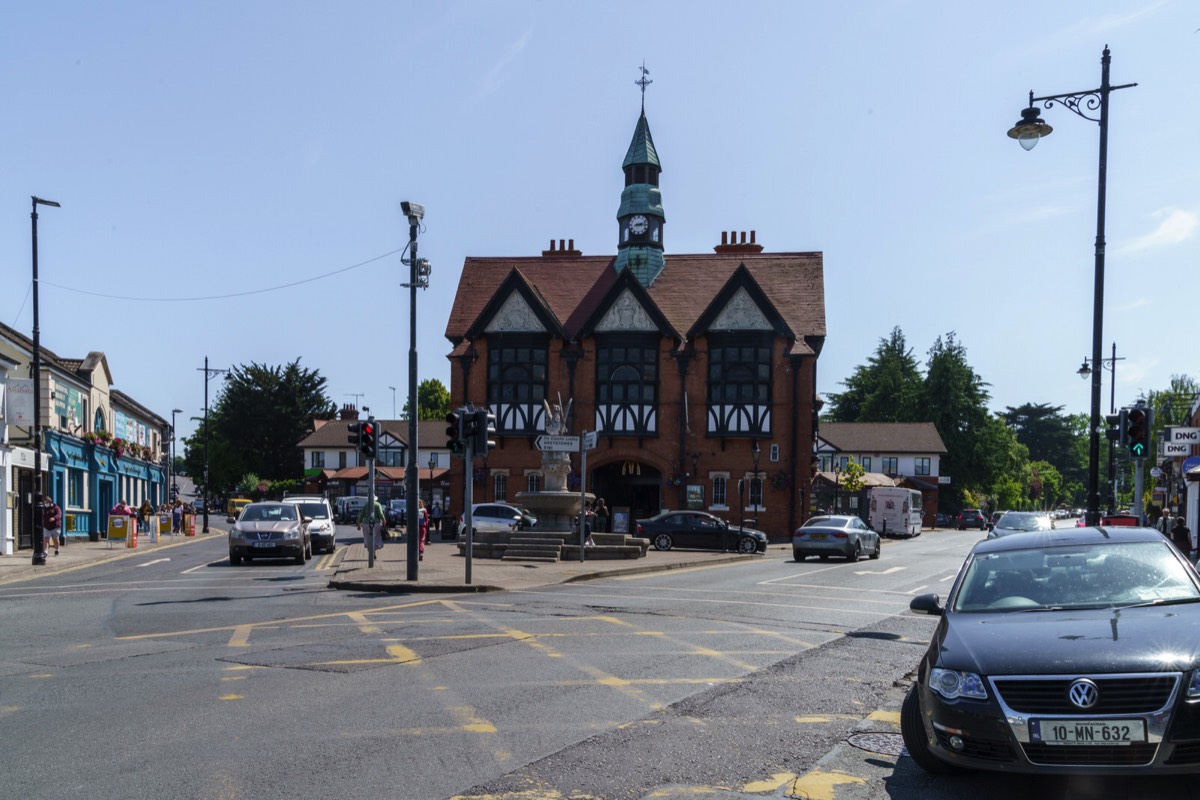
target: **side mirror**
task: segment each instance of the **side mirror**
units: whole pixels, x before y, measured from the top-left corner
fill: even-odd
[[[986,530],[990,531],[994,530],[994,524],[989,521],[989,522],[986,523]]]
[[[231,516],[227,516],[226,521],[228,523],[232,524],[236,522],[236,521],[235,517]]]
[[[941,605],[939,595],[932,593],[915,596],[910,602],[910,610],[916,613],[935,616],[941,616],[945,613]]]

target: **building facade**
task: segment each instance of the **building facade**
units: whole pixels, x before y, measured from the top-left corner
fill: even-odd
[[[33,449],[33,391],[40,393],[43,489],[63,511],[67,536],[89,536],[106,529],[108,512],[120,499],[135,507],[148,499],[156,507],[166,502],[168,422],[116,388],[105,355],[96,351],[81,359],[63,358],[40,346],[41,382],[36,388],[32,379],[32,340],[11,328],[0,324],[0,378],[3,382],[3,438],[0,442],[0,488],[6,504],[0,517],[0,552],[10,556],[15,550],[32,547],[36,475],[39,465]]]
[[[617,212],[616,255],[584,256],[569,239],[552,240],[539,257],[466,259],[445,334],[451,344],[451,405],[487,406],[496,416],[498,446],[471,466],[458,462],[451,468],[450,497],[461,498],[465,480],[474,481],[474,500],[519,502],[518,494],[544,486],[537,437],[543,432],[549,404],[562,404],[572,433],[598,432],[600,445],[587,456],[587,475],[579,475],[580,459],[576,453],[567,487],[578,490],[581,482],[612,509],[613,528],[632,530],[636,520],[666,509],[690,508],[708,510],[734,523],[744,518],[774,537],[785,537],[803,518],[811,485],[817,360],[826,335],[821,252],[766,253],[754,232],[723,232],[712,253],[672,254],[666,249],[666,216],[659,180],[662,169],[643,108],[622,165],[625,181]]]

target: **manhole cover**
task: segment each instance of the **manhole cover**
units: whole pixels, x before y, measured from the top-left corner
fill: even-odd
[[[886,755],[899,756],[904,753],[904,746],[901,734],[884,732],[852,734],[847,740],[850,745],[863,750]]]

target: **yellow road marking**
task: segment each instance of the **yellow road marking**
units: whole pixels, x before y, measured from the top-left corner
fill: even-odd
[[[228,642],[227,646],[232,647],[239,647],[248,646],[248,641],[254,625],[242,625],[234,628],[233,632]]]
[[[891,723],[896,725],[900,725],[900,713],[891,711],[877,710],[868,715],[866,719]]]
[[[28,677],[34,678],[41,679],[47,679],[55,677],[52,673],[43,673],[39,674],[33,674]]]
[[[784,784],[796,778],[796,773],[777,773],[770,778],[765,780],[746,783],[742,788],[742,792],[753,793],[759,793],[774,792]]]
[[[226,676],[221,678],[222,681],[237,681],[246,680],[246,676]]]
[[[243,695],[237,694],[228,694],[220,697],[219,699],[223,701],[227,701],[243,699]]]
[[[801,777],[793,783],[790,791],[791,795],[805,798],[809,800],[835,800],[838,785],[866,784],[866,779],[839,772],[829,772],[814,770]]]
[[[387,652],[392,658],[392,660],[413,665],[417,665],[422,662],[421,658],[412,650],[402,645],[387,645]]]
[[[468,706],[454,706],[449,709],[454,716],[462,721],[461,729],[469,732],[480,733],[495,733],[497,729],[491,723],[479,716],[475,709]]]

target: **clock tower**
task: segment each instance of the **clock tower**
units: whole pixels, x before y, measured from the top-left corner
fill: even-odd
[[[664,267],[663,230],[665,219],[659,186],[661,168],[644,110],[644,94],[646,85],[650,83],[647,70],[642,67],[643,77],[636,83],[642,87],[643,97],[642,110],[630,145],[623,163],[624,183],[617,219],[619,226],[618,253],[613,267],[618,271],[628,267],[642,286],[649,286]]]

